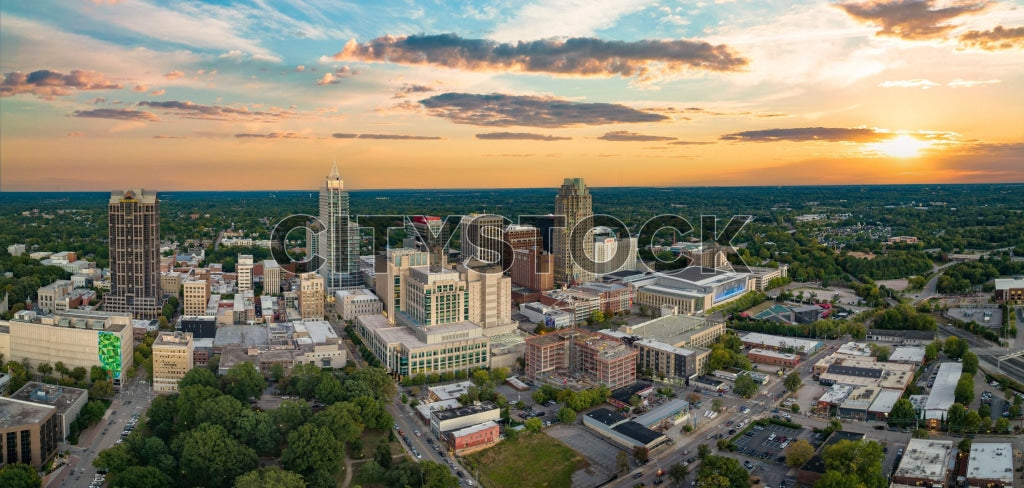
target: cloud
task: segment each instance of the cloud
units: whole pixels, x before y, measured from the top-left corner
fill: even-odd
[[[357,138],[362,139],[385,140],[443,140],[443,138],[438,136],[424,136],[414,135],[392,134],[364,134],[342,133],[334,133],[331,137],[341,139],[353,139]]]
[[[648,135],[625,131],[611,131],[597,138],[601,140],[619,142],[640,142],[663,141],[668,141],[675,140],[675,137],[671,137]]]
[[[704,41],[676,40],[610,41],[594,38],[549,39],[514,43],[500,43],[485,39],[464,39],[455,34],[436,35],[384,36],[362,44],[350,39],[341,52],[334,55],[335,59],[415,65],[427,64],[471,71],[521,72],[544,73],[568,76],[633,77],[642,82],[652,81],[665,75],[690,70],[715,71],[735,71],[744,67],[748,62],[726,45],[713,45]]]
[[[239,133],[234,135],[235,138],[254,138],[277,139],[305,139],[309,138],[294,132],[273,132],[271,133]]]
[[[295,69],[296,72],[301,72],[305,70],[305,66],[303,65],[297,65]]]
[[[739,132],[723,135],[719,139],[724,140],[750,142],[768,142],[789,141],[793,142],[816,141],[843,142],[875,142],[886,139],[892,138],[894,134],[880,131],[870,128],[842,128],[807,127],[803,128],[771,129]]]
[[[897,87],[898,88],[916,88],[927,89],[940,86],[942,85],[939,84],[926,79],[911,79],[907,80],[893,80],[885,81],[879,84],[880,87],[887,88]]]
[[[184,139],[186,138],[181,136],[161,135],[154,135],[153,138],[156,139]]]
[[[674,141],[667,144],[674,145],[679,145],[683,146],[690,145],[704,145],[717,144],[713,141]]]
[[[158,96],[162,95],[166,93],[166,90],[162,89],[158,89],[150,92],[150,95]]]
[[[959,39],[962,46],[992,51],[1019,48],[1024,48],[1024,27],[1005,28],[1002,26],[998,26],[988,31],[969,31],[961,35]]]
[[[947,22],[960,16],[977,13],[989,6],[988,1],[964,1],[939,8],[934,8],[939,2],[935,0],[875,0],[861,3],[843,3],[836,5],[855,19],[873,24],[879,28],[875,35],[897,37],[909,40],[940,38],[956,26]]]
[[[148,87],[144,85],[136,85],[133,89],[133,91],[138,92],[144,92],[148,91]]]
[[[433,92],[437,90],[437,89],[431,86],[419,84],[405,83],[400,87],[398,91],[392,98],[403,98],[409,95],[409,94]]]
[[[225,106],[196,104],[190,101],[141,101],[137,105],[150,107],[170,112],[182,118],[212,120],[253,120],[262,121],[286,119],[295,114],[293,111],[274,108],[264,111],[253,111],[243,106],[238,108]]]
[[[29,93],[42,98],[51,99],[57,96],[63,96],[70,95],[73,90],[106,90],[123,88],[121,84],[106,79],[103,74],[91,71],[73,70],[67,74],[50,70],[39,70],[26,74],[19,72],[10,72],[3,76],[0,82],[0,96],[10,96],[25,93]]]
[[[175,70],[167,73],[163,76],[167,79],[171,80],[179,78],[184,76],[184,72],[179,70]]]
[[[158,117],[153,113],[131,109],[114,109],[100,108],[102,109],[84,110],[77,110],[73,113],[73,117],[99,118],[132,121],[137,121],[148,122],[159,121]]]
[[[77,131],[74,131],[67,133],[68,138],[69,137],[80,137],[85,135],[85,133],[83,132]]]
[[[969,88],[979,86],[1001,83],[1001,80],[996,79],[986,80],[966,80],[958,78],[946,84],[948,87],[957,88]]]
[[[335,84],[339,83],[341,78],[355,75],[359,72],[353,70],[348,66],[343,66],[332,72],[325,73],[321,78],[317,80],[316,84],[319,85]]]
[[[492,133],[482,133],[474,135],[477,139],[488,140],[523,140],[546,141],[550,141],[571,140],[571,137],[566,137],[531,133],[511,132],[494,132]]]
[[[638,110],[619,104],[578,102],[551,97],[535,96],[519,96],[495,93],[488,94],[445,93],[421,100],[420,104],[427,108],[431,115],[449,119],[452,123],[482,126],[525,126],[554,128],[587,125],[658,122],[670,120],[668,116]]]

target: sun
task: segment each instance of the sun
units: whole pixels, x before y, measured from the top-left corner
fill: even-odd
[[[931,146],[930,142],[920,140],[908,135],[904,134],[882,142],[868,144],[868,147],[873,151],[897,158],[911,158],[920,156],[920,151],[925,148]]]

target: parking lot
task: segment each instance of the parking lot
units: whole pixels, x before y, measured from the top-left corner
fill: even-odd
[[[737,439],[734,444],[737,448],[736,452],[753,458],[774,462],[784,462],[783,451],[790,443],[802,437],[806,439],[805,430],[786,427],[773,424],[768,424],[764,426],[756,425]]]
[[[559,424],[548,428],[543,432],[564,443],[569,447],[583,456],[590,462],[591,468],[595,472],[590,474],[595,480],[604,481],[611,477],[617,465],[616,455],[622,451],[617,447],[607,440],[600,437],[595,433],[580,425],[571,425]]]

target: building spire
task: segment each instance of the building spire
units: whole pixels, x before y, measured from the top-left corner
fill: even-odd
[[[336,155],[335,153],[334,157],[331,171],[328,177],[328,178],[332,179],[336,179],[340,178],[340,174],[338,168],[336,160]]]

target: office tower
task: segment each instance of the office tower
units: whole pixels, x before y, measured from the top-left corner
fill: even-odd
[[[555,281],[563,285],[593,281],[593,270],[585,270],[576,263],[584,256],[589,254],[592,232],[579,232],[574,238],[570,240],[571,233],[576,224],[584,219],[593,215],[591,195],[582,178],[566,178],[560,188],[555,200],[555,215],[565,217],[564,227],[554,230],[553,249],[555,257]]]
[[[344,183],[340,176],[336,161],[319,192],[319,218],[324,227],[323,231],[314,236],[312,250],[326,260],[318,272],[325,278],[326,290],[332,293],[338,289],[355,287],[362,285],[358,259],[359,244],[358,229],[349,219],[350,209],[349,194],[344,188]]]
[[[282,270],[276,261],[270,260],[263,260],[263,295],[277,295],[281,293],[281,274]]]
[[[408,235],[415,238],[418,248],[429,253],[430,264],[442,267],[447,267],[447,246],[451,231],[444,225],[444,221],[438,216],[412,216],[407,231]]]
[[[525,249],[516,249],[510,272],[512,284],[534,291],[544,292],[554,288],[554,256],[538,246]]]
[[[493,265],[489,268],[480,267],[474,268],[460,266],[461,279],[465,282],[468,290],[468,320],[480,326],[484,331],[484,336],[491,336],[512,333],[519,324],[511,319],[512,302],[511,298],[512,282],[511,278],[502,274],[501,270],[497,265]]]
[[[391,249],[386,256],[378,256],[375,265],[375,291],[382,301],[384,312],[391,324],[396,322],[397,313],[403,310],[402,296],[405,295],[410,267],[429,266],[429,253],[408,249]]]
[[[159,201],[155,192],[137,189],[112,192],[108,206],[109,223],[108,232],[109,241],[110,291],[104,296],[105,310],[115,312],[128,312],[138,319],[156,319],[161,311]]]
[[[595,274],[604,275],[620,271],[635,271],[637,260],[637,238],[633,237],[618,238],[613,231],[606,227],[596,227],[593,236],[593,247],[591,255],[595,265]]]
[[[302,319],[308,319],[323,320],[324,316],[325,292],[325,281],[323,277],[319,276],[315,273],[304,273],[300,275],[300,281],[298,302],[300,315]]]
[[[188,280],[183,283],[183,315],[188,316],[205,316],[210,297],[210,289],[209,282],[204,279],[202,280]]]
[[[501,264],[503,244],[503,230],[506,225],[502,216],[489,214],[471,214],[463,217],[460,223],[460,232],[461,260],[463,264],[474,265],[482,265]]]
[[[410,326],[430,326],[456,323],[471,320],[469,314],[469,294],[465,283],[457,272],[448,269],[426,266],[410,267],[406,282],[400,315],[401,321]]]
[[[193,366],[193,357],[194,345],[192,332],[161,332],[152,345],[153,391],[157,393],[178,393],[178,383]]]
[[[236,268],[237,276],[237,288],[239,292],[249,291],[253,289],[253,271],[254,263],[252,255],[239,254],[237,260]]]
[[[528,249],[535,247],[539,247],[543,248],[543,241],[539,229],[533,226],[512,224],[505,227],[503,237],[504,241],[507,245],[503,251],[503,264],[506,270],[513,268],[515,250]]]

